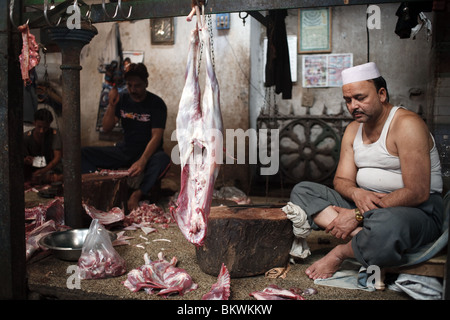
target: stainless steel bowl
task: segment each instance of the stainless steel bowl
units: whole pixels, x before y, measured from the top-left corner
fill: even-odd
[[[73,229],[71,230],[54,232],[47,235],[41,238],[39,242],[41,246],[46,248],[50,250],[55,256],[62,260],[71,261],[78,261],[81,254],[82,248],[86,237],[88,233],[88,229]],[[114,233],[108,231],[111,241],[114,241],[118,236]]]

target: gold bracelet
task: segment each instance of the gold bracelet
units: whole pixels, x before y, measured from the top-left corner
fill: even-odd
[[[357,207],[355,210],[355,219],[359,222],[363,221],[364,217],[361,213]]]

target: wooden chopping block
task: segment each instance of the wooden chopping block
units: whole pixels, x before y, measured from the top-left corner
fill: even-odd
[[[115,207],[126,208],[128,197],[128,192],[127,177],[118,175],[107,175],[103,176],[95,173],[82,174],[82,198],[83,202],[94,207],[99,210],[108,211]]]
[[[294,238],[291,221],[287,218],[285,213],[279,208],[249,207],[231,207],[222,206],[218,207],[212,207],[209,216],[207,232],[203,247],[196,247],[196,253],[197,261],[202,271],[213,276],[217,276],[223,263],[225,264],[232,278],[246,277],[263,274],[270,269],[277,267],[286,267],[289,260],[289,254]]]

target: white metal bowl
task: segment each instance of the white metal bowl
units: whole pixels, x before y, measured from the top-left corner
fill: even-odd
[[[88,233],[88,229],[70,229],[72,230],[54,232],[47,235],[41,238],[39,242],[40,245],[50,250],[57,257],[62,260],[73,261],[78,261],[81,254],[82,248],[86,237]],[[114,241],[117,237],[115,233],[108,231],[111,241]]]

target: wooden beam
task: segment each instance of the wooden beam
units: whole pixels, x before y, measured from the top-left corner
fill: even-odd
[[[187,16],[191,10],[190,4],[190,0],[147,0],[143,1],[132,1],[122,2],[122,11],[119,11],[116,17],[112,18],[116,10],[117,3],[105,3],[106,14],[101,3],[89,6],[85,4],[81,6],[81,11],[83,18],[90,9],[90,19],[92,23],[96,23],[116,21],[137,20],[166,17]],[[363,5],[389,3],[399,3],[402,1],[384,0],[250,0],[246,1],[226,0],[208,0],[205,8],[206,14],[259,11],[278,9],[289,9],[315,7],[326,7],[352,5]],[[24,12],[23,22],[29,20],[32,28],[38,28],[48,26],[43,16],[43,11]],[[64,3],[59,5],[47,15],[54,17],[65,12]],[[132,7],[131,16],[127,19],[126,17],[130,7]],[[421,0],[411,0],[408,2],[417,2]],[[57,17],[51,22],[58,20]]]

